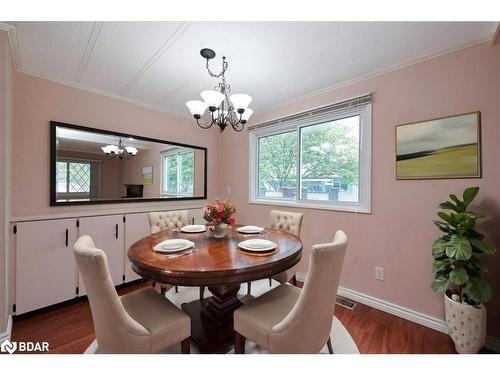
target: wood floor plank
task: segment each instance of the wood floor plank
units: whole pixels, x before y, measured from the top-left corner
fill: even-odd
[[[347,329],[358,346],[361,353],[377,354],[406,353],[410,354],[455,353],[454,345],[449,336],[395,316],[358,303],[354,310],[350,310],[337,305],[334,313]],[[90,306],[86,299],[80,299],[55,307],[14,318],[12,337],[13,341],[49,341],[50,353],[83,353],[95,338]],[[146,283],[137,283],[118,288],[118,293],[122,295],[150,285]]]

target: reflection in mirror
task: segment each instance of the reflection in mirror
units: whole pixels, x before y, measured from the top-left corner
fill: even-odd
[[[55,167],[53,171],[55,181],[52,185],[52,196],[55,204],[88,203],[100,203],[137,200],[188,199],[205,199],[205,187],[206,149],[199,147],[153,140],[141,137],[125,135],[58,123],[53,123],[55,135]]]

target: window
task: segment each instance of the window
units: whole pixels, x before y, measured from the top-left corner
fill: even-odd
[[[193,150],[178,149],[167,151],[162,153],[162,169],[163,173],[162,186],[162,194],[166,195],[187,196],[193,196],[194,174],[194,154]]]
[[[61,158],[56,159],[56,200],[76,200],[94,198],[99,198],[101,191],[101,172],[102,162],[97,160],[88,160],[68,158]]]
[[[294,118],[277,120],[274,126],[257,126],[251,129],[250,144],[252,156],[250,172],[251,190],[250,202],[267,204],[308,207],[363,212],[370,212],[371,116],[371,104],[365,101],[362,105],[358,103],[339,110],[323,111],[318,115],[314,113],[292,116]]]
[[[91,183],[91,163],[82,161],[72,161],[58,160],[56,166],[56,173],[57,185],[56,192],[60,195],[77,195],[86,196],[90,195]]]

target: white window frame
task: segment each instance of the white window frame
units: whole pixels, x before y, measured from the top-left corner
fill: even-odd
[[[249,131],[249,169],[250,173],[249,184],[249,203],[278,206],[296,207],[364,213],[371,213],[371,161],[372,125],[372,104],[368,103],[360,107],[336,111],[309,118],[305,116],[296,120],[286,121],[276,126],[259,128]],[[358,202],[347,202],[313,201],[300,199],[300,165],[297,166],[297,199],[269,198],[258,197],[258,151],[259,139],[266,136],[275,135],[293,130],[297,131],[297,151],[299,163],[301,158],[300,151],[300,128],[315,125],[357,115],[360,115],[359,138],[359,169]]]
[[[193,156],[193,165],[195,161],[194,159],[195,155],[194,153],[194,149],[189,149],[175,148],[168,150],[160,152],[161,158],[161,195],[164,196],[172,196],[172,195],[184,197],[190,197],[194,196],[194,164],[193,167],[192,179],[193,183],[193,192],[189,193],[169,192],[165,190],[166,186],[164,178],[166,173],[165,168],[165,161],[166,157],[174,155],[178,157],[182,154],[187,154],[191,153]],[[177,166],[177,189],[178,191],[179,183],[180,167],[180,163],[178,161]]]
[[[56,163],[59,162],[63,162],[67,164],[71,163],[84,164],[90,164],[92,169],[92,164],[99,164],[98,175],[99,195],[100,195],[101,186],[102,168],[102,160],[87,159],[68,157],[60,157],[56,159]],[[68,192],[56,192],[58,199],[81,198],[85,199],[90,197],[90,192],[72,192],[66,191]],[[69,180],[69,168],[67,168],[67,180],[66,182],[68,188],[70,183]],[[89,190],[92,185],[92,181],[90,181]]]

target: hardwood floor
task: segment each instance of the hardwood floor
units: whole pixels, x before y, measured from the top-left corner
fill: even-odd
[[[336,305],[335,314],[351,334],[361,353],[412,353],[416,354],[445,353],[456,353],[451,339],[446,335],[411,322],[358,303],[354,311]],[[34,313],[29,313],[14,319],[12,336],[13,341],[45,341],[49,342],[50,353],[83,353],[95,338],[90,308],[87,299],[80,299]],[[149,284],[133,284],[118,288],[119,295],[125,294]]]
[[[356,343],[361,353],[382,354],[389,354],[393,353],[404,354],[439,354],[456,353],[453,342],[449,336],[409,321],[358,303],[355,309],[352,311],[340,306],[336,306],[335,310],[335,314],[348,330]]]

